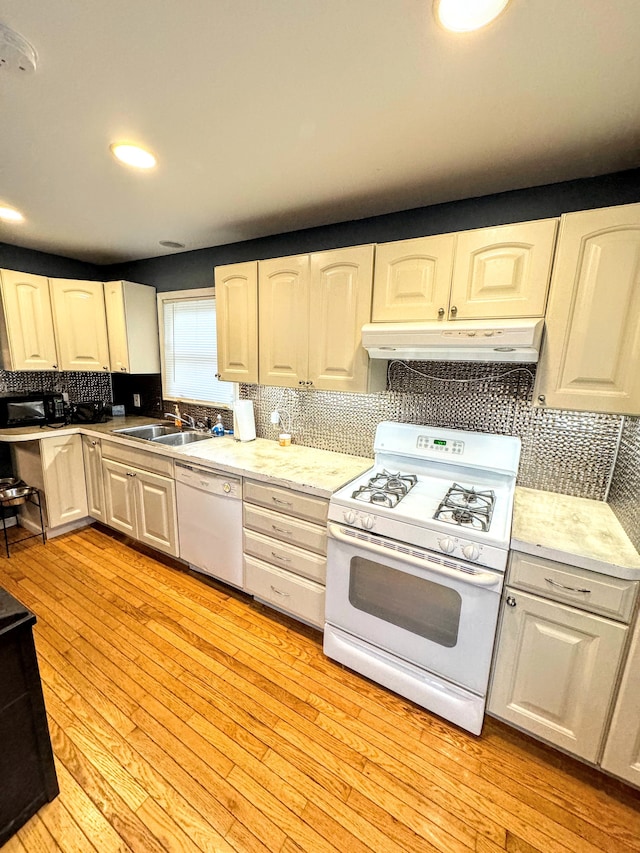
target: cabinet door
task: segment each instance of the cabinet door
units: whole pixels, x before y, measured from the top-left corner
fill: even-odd
[[[627,630],[626,626],[552,602],[510,589],[507,593],[509,603],[504,606],[488,706],[492,714],[575,755],[592,762],[597,759]]]
[[[73,435],[47,438],[41,441],[41,454],[43,470],[48,526],[52,528],[86,517],[88,512],[81,435]]]
[[[376,245],[375,251],[375,270],[373,296],[372,322],[428,321],[445,318],[448,308],[456,237],[453,233]]]
[[[361,343],[361,327],[370,321],[371,309],[374,246],[362,246],[312,254],[309,305],[309,378],[314,388],[321,390],[348,391],[367,391],[369,358]]]
[[[104,294],[111,372],[130,372],[124,294],[122,281],[113,281],[104,283]]]
[[[2,304],[7,341],[3,341],[3,353],[5,370],[34,370],[41,371],[57,369],[57,356],[48,279],[45,277],[6,270],[1,270],[0,275],[2,286]]]
[[[640,619],[636,625],[633,639],[623,676],[601,763],[604,769],[640,788]]]
[[[133,479],[136,497],[137,539],[158,550],[178,557],[178,536],[177,527],[175,483],[172,479],[140,470],[132,469]]]
[[[537,374],[534,398],[536,404],[565,409],[636,415],[640,414],[640,241],[640,204],[635,204],[563,215],[546,322],[546,335]]]
[[[480,319],[534,317],[544,316],[557,228],[557,219],[549,219],[481,229],[458,233],[454,265],[449,312],[450,319]]]
[[[304,255],[258,262],[259,283],[259,374],[260,384],[275,386],[297,387],[308,381],[309,277],[309,256]]]
[[[132,537],[137,539],[137,528],[135,506],[135,493],[131,468],[114,461],[105,459],[102,464],[105,505],[104,523]]]
[[[221,379],[226,381],[258,383],[258,262],[244,262],[215,268],[215,284],[218,368]]]
[[[109,354],[103,288],[103,282],[54,279],[50,281],[56,337],[60,359],[60,369],[70,371],[109,371]]]
[[[105,509],[102,464],[101,446],[100,440],[83,435],[82,440],[86,486],[88,513],[91,517],[103,521],[105,520]]]

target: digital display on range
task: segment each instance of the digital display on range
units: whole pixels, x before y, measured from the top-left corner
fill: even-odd
[[[442,446],[446,446],[447,442],[445,440],[435,439],[434,438],[433,443],[436,445]]]

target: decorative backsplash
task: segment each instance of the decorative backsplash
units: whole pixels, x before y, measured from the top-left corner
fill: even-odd
[[[276,408],[290,413],[294,443],[363,456],[372,457],[375,428],[380,421],[388,420],[519,436],[523,442],[518,483],[523,486],[601,500],[606,498],[615,461],[622,420],[619,416],[540,409],[531,404],[536,366],[461,362],[390,362],[388,392],[370,395],[287,389],[255,385],[241,385],[240,397],[254,400],[257,436],[274,439],[279,429],[270,422],[270,413]]]
[[[111,374],[99,372],[9,371],[0,370],[0,392],[14,392],[18,394],[44,391],[51,392],[68,393],[70,402],[76,402],[82,400],[100,400],[107,404],[112,402],[112,395]]]
[[[634,546],[640,551],[640,514],[639,507],[640,485],[640,418],[633,418],[629,417],[624,419],[619,451],[613,476],[608,502]]]

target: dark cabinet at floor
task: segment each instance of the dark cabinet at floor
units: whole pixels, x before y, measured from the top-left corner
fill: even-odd
[[[4,590],[0,588],[0,847],[42,806],[56,797],[58,788],[32,631],[35,616]]]

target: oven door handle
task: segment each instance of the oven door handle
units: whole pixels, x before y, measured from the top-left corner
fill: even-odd
[[[394,551],[345,534],[339,525],[328,522],[328,532],[331,537],[343,543],[369,551],[379,556],[385,553],[413,566],[417,567],[423,570],[427,569],[439,575],[473,586],[488,588],[494,587],[498,591],[502,588],[503,575],[494,572],[486,571],[469,572],[462,569],[458,570],[439,564],[429,562],[399,551]]]

